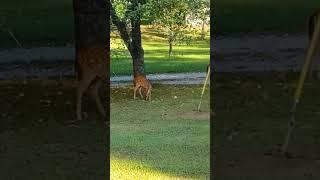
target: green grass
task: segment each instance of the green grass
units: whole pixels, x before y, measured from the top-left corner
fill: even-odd
[[[152,170],[154,169],[143,167],[145,166],[141,163],[137,163],[126,160],[119,159],[115,157],[112,157],[111,164],[111,179],[131,180],[132,179],[152,179],[156,180],[169,179],[173,179],[177,180],[182,179],[186,180],[189,179],[193,179],[195,178],[179,177],[165,174],[158,171]]]
[[[193,111],[197,106],[199,97],[201,90],[201,86],[172,86],[154,85],[154,89],[152,94],[153,99],[150,103],[139,99],[134,101],[132,95],[132,90],[128,88],[112,88],[111,116],[111,177],[119,177],[123,178],[130,177],[130,174],[135,174],[136,179],[145,179],[149,177],[153,179],[161,179],[161,177],[186,179],[184,178],[208,179],[209,175],[209,141],[210,137],[209,120],[209,90],[205,94],[203,104],[203,113],[197,113]]]
[[[178,45],[173,47],[173,51],[174,55],[169,60],[168,53],[168,45],[166,39],[164,38],[154,30],[145,26],[142,26],[142,38],[143,46],[145,53],[145,69],[147,74],[152,73],[170,73],[193,72],[204,72],[209,62],[210,56],[210,49],[209,36],[207,36],[207,39],[202,41],[194,41],[189,45]],[[121,41],[117,33],[112,33],[111,39],[111,75],[128,75],[132,74],[132,60],[127,50],[119,45]]]
[[[300,1],[302,0],[283,0],[279,1],[259,0],[247,0],[243,1],[237,0],[226,0],[222,1],[215,1],[211,9],[214,15],[212,18],[214,24],[214,32],[217,34],[242,33],[291,33],[302,33],[306,31],[306,22],[307,16],[311,14],[320,7],[320,1],[316,0]]]

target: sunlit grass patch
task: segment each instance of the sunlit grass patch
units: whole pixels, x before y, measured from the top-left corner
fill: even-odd
[[[121,159],[114,157],[112,157],[110,162],[111,164],[111,174],[110,178],[113,180],[162,180],[166,179],[167,180],[188,180],[197,179],[195,178],[191,178],[175,176],[166,174],[156,170],[154,170],[151,168],[145,167],[143,164],[126,160]]]

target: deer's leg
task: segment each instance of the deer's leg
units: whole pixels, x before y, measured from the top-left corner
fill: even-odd
[[[101,100],[99,96],[99,89],[101,86],[101,82],[102,84],[101,80],[96,80],[92,86],[92,89],[91,87],[90,92],[92,96],[96,103],[96,105],[100,114],[104,117],[102,118],[106,117],[106,113],[105,112],[104,107],[101,102]]]
[[[77,98],[76,109],[77,120],[82,120],[82,98],[85,92],[88,88],[90,84],[94,78],[94,76],[92,75],[88,75],[84,74],[83,78],[78,82],[77,94]]]
[[[139,92],[141,99],[144,99],[141,91],[142,91],[142,87],[140,87],[139,90]]]
[[[139,86],[135,86],[134,89],[134,101],[136,98],[136,91],[138,90]]]
[[[147,92],[146,99],[146,100],[149,99],[147,100],[151,101],[151,88],[149,88]]]

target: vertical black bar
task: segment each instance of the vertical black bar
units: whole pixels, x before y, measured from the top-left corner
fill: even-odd
[[[215,10],[213,7],[213,2],[210,2],[210,74],[210,86],[211,84],[210,93],[210,179],[214,179],[214,153],[213,155],[214,149],[213,147],[214,143],[214,104],[215,106],[214,97],[214,82],[213,76],[215,67],[214,64],[214,34],[215,30],[214,23],[216,19],[215,18],[213,12],[215,12]]]
[[[107,78],[107,86],[108,84],[107,92],[108,96],[107,97],[107,103],[106,107],[107,111],[107,115],[108,121],[107,119],[106,140],[106,156],[107,154],[106,163],[106,179],[110,179],[110,95],[110,78]],[[110,3],[106,3],[107,15],[107,38],[106,38],[108,42],[107,45],[107,47],[110,51],[110,25],[111,27],[110,20]],[[108,77],[110,77],[110,58],[111,60],[110,53],[109,54],[109,58],[108,69],[109,69],[108,73]]]

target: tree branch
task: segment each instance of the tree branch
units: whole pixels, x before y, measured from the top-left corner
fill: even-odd
[[[124,42],[130,52],[132,49],[132,40],[129,35],[127,31],[126,24],[122,21],[120,19],[116,14],[114,7],[112,5],[111,1],[108,1],[110,9],[111,18],[113,23],[117,28],[119,32],[121,37],[124,41]]]

